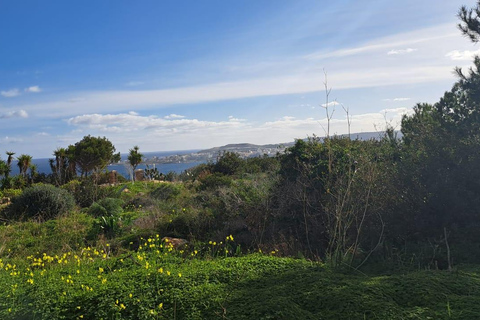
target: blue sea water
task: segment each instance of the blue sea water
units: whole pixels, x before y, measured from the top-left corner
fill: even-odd
[[[160,173],[166,174],[170,172],[180,173],[203,162],[193,162],[191,163],[178,163],[158,164],[154,164]],[[199,151],[200,150],[186,150],[182,151],[174,151],[152,152],[147,152],[143,153],[145,158],[149,159],[155,157],[159,158],[174,155],[180,155],[192,153]],[[36,165],[38,173],[52,174],[48,158],[40,158],[38,159],[33,159],[32,163]],[[122,163],[107,166],[109,171],[116,170],[120,174],[127,178],[130,178],[129,171],[131,169],[129,165]],[[12,175],[17,175],[19,171],[16,161],[13,161],[12,166]],[[146,165],[141,163],[136,169],[145,169]],[[122,161],[127,159],[128,154],[122,154],[121,157]],[[149,168],[153,168],[152,164]]]

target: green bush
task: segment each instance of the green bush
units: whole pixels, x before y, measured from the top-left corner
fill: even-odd
[[[96,202],[91,205],[88,211],[89,214],[95,217],[99,217],[108,215],[117,216],[123,212],[122,204],[123,206],[123,201],[119,199],[113,198],[105,198]]]
[[[73,196],[76,202],[80,207],[85,208],[90,207],[94,202],[98,200],[106,197],[110,189],[101,187],[97,185],[90,177],[81,181],[73,180],[62,186],[62,189],[68,190]]]
[[[20,219],[20,220],[32,218],[36,218],[40,220],[48,220],[71,211],[75,206],[75,202],[72,196],[65,190],[57,188],[52,185],[43,185],[39,184],[25,189],[22,194],[12,199],[12,203],[8,208],[7,212],[8,218]]]
[[[150,194],[151,197],[157,200],[166,201],[174,198],[179,195],[181,191],[182,185],[169,183],[163,183],[159,185],[159,187],[152,191]]]
[[[200,190],[216,189],[220,187],[227,187],[231,185],[232,183],[232,178],[229,176],[224,175],[219,173],[213,173],[215,174],[210,174],[205,176],[200,179],[201,184],[199,187]]]
[[[22,193],[22,190],[20,189],[5,189],[1,192],[3,192],[3,196],[6,197],[12,198],[18,196]]]

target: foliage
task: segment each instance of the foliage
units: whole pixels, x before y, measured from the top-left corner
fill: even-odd
[[[85,177],[90,172],[97,172],[104,168],[115,159],[118,160],[118,154],[114,154],[115,148],[111,142],[107,138],[93,137],[88,135],[74,145],[73,150],[74,161]]]
[[[16,197],[22,194],[23,191],[20,189],[4,189],[3,191],[2,189],[3,195],[4,197],[8,197],[11,198]]]
[[[146,179],[151,180],[158,180],[156,181],[164,180],[164,175],[158,171],[158,168],[154,167],[155,168],[150,168],[147,164],[144,173]]]
[[[46,252],[59,255],[71,250],[80,250],[85,244],[85,240],[92,225],[95,219],[90,216],[82,213],[72,212],[71,214],[60,216],[55,219],[49,220],[45,222],[32,221],[18,222],[13,222],[7,225],[0,226],[0,257],[8,256],[14,259],[21,259],[39,252]]]
[[[18,157],[18,161],[17,163],[19,168],[20,174],[21,175],[25,178],[26,178],[27,174],[27,170],[28,170],[31,164],[32,158],[32,156],[26,154],[23,154]]]
[[[351,275],[332,272],[321,264],[302,260],[254,254],[241,257],[213,258],[201,259],[202,253],[208,252],[208,246],[183,256],[161,243],[157,237],[142,240],[142,246],[135,254],[127,253],[113,257],[110,245],[103,248],[86,247],[79,251],[56,256],[48,253],[30,256],[24,261],[0,260],[0,283],[5,290],[0,291],[0,318],[5,319],[57,319],[72,318],[95,319],[213,319],[219,317],[234,319],[400,319],[474,319],[480,317],[480,310],[477,301],[480,297],[480,283],[477,276],[477,268],[456,273],[420,271],[407,274],[384,276]]]
[[[173,199],[178,196],[181,192],[182,188],[182,184],[166,183],[161,183],[157,188],[150,192],[150,197],[151,197],[157,200],[163,201],[167,201]]]
[[[72,145],[68,148],[59,148],[55,150],[53,154],[55,157],[55,159],[49,159],[49,162],[52,173],[53,178],[55,185],[60,186],[75,178],[76,176],[76,164],[74,158],[74,149]]]
[[[80,180],[72,180],[67,183],[60,188],[66,190],[74,197],[76,203],[82,208],[86,208],[91,206],[94,202],[106,197],[109,195],[110,189],[99,186],[94,180],[96,180],[92,177],[88,177],[88,178]]]
[[[123,202],[121,199],[111,198],[105,198],[93,203],[90,207],[88,211],[89,214],[95,217],[105,216],[109,215],[114,216],[119,216],[123,211],[123,207],[122,209]]]
[[[135,180],[135,170],[137,166],[141,163],[143,158],[143,154],[139,152],[139,148],[138,146],[134,146],[133,148],[129,150],[128,161],[130,165],[132,167],[133,175],[132,175],[134,182]]]
[[[66,191],[55,187],[51,185],[45,185],[39,184],[25,189],[22,194],[12,199],[12,204],[7,209],[7,219],[17,219],[22,220],[32,218],[42,221],[52,219],[58,216],[69,212],[74,209],[75,203],[73,197]]]
[[[199,177],[200,184],[199,189],[202,190],[214,189],[225,186],[230,186],[232,182],[232,178],[229,176],[224,175],[220,173],[209,174],[207,173],[204,175]]]
[[[237,153],[225,151],[218,157],[217,161],[213,167],[213,172],[225,175],[233,175],[239,173],[244,162]]]
[[[477,1],[477,7],[468,9],[466,6],[462,6],[459,11],[458,16],[461,21],[461,23],[457,25],[465,36],[469,37],[472,42],[477,43],[480,39],[480,1]]]

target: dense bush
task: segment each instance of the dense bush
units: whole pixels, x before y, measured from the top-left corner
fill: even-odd
[[[180,194],[182,188],[182,184],[162,183],[155,189],[150,193],[150,197],[151,197],[157,200],[165,201],[173,199]]]
[[[99,217],[109,215],[113,215],[113,216],[121,214],[123,211],[123,207],[122,209],[123,202],[121,199],[111,198],[105,198],[96,202],[91,205],[88,211],[89,214],[95,217]]]
[[[8,218],[24,220],[23,219],[35,218],[39,220],[46,220],[55,218],[72,210],[75,206],[75,202],[72,196],[67,191],[57,188],[52,185],[45,185],[39,184],[25,189],[22,194],[12,199],[12,203],[7,210]]]
[[[62,186],[61,188],[66,190],[70,192],[73,196],[76,202],[79,206],[83,208],[90,207],[94,202],[99,200],[108,196],[110,189],[99,186],[90,176],[89,178],[81,180],[73,180]]]
[[[199,187],[200,191],[201,190],[215,189],[223,186],[230,186],[232,182],[232,178],[230,176],[224,175],[220,173],[215,173],[213,174],[208,174],[204,176],[203,176],[199,179],[201,183]]]
[[[236,153],[232,152],[224,152],[218,159],[213,168],[213,172],[222,174],[227,175],[233,175],[239,173],[245,161]]]

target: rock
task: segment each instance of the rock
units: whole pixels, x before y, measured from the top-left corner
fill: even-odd
[[[166,246],[170,246],[175,249],[178,249],[187,245],[188,243],[187,239],[169,237],[165,237],[161,239],[163,240],[161,241],[165,242]]]

